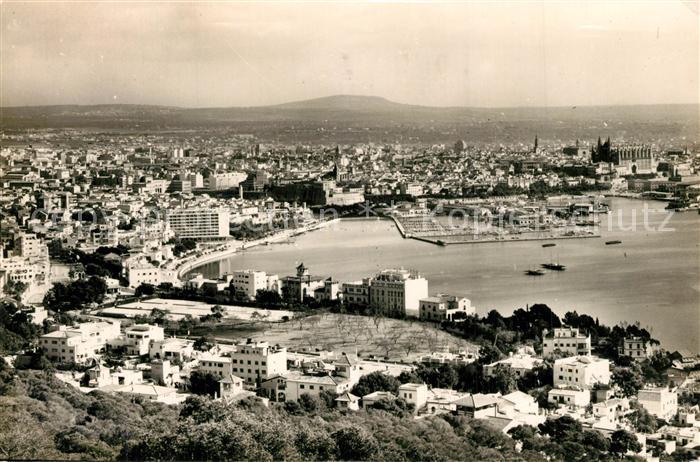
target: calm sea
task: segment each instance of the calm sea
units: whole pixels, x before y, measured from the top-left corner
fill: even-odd
[[[444,247],[401,238],[392,222],[374,219],[342,221],[334,226],[295,238],[294,242],[254,248],[196,269],[210,278],[235,270],[249,268],[284,275],[293,274],[296,265],[302,261],[314,275],[331,276],[341,281],[358,280],[384,268],[401,267],[417,270],[428,279],[431,294],[442,292],[468,297],[481,315],[495,308],[505,315],[526,304],[545,303],[560,315],[572,310],[598,317],[602,323],[637,322],[651,330],[667,349],[687,349],[694,352],[700,351],[700,215],[696,212],[668,214],[662,202],[642,201],[615,198],[610,200],[611,214],[602,218],[600,239],[556,240],[556,247],[542,248],[542,241],[448,245]],[[543,277],[527,277],[522,271],[556,260],[568,268],[563,272],[549,272]],[[648,227],[644,225],[644,205],[648,207]],[[622,240],[620,245],[605,245],[607,240]]]

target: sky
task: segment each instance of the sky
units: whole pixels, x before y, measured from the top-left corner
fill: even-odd
[[[699,103],[699,19],[697,1],[563,2],[414,3],[190,2],[1,2],[0,55],[0,106],[125,103],[196,107],[257,106],[342,94],[381,96],[396,102],[434,106],[467,106],[490,107]]]

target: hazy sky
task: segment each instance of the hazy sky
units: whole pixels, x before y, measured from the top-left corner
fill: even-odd
[[[549,106],[607,104],[699,103],[699,19],[697,2],[557,3],[213,3],[20,3],[3,1],[1,6],[1,105],[129,103],[186,106],[242,106],[272,104],[335,94],[358,94],[382,96],[398,102],[444,106]]]

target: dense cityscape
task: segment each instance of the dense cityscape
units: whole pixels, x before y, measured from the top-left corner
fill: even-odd
[[[108,104],[55,104],[51,92],[43,94],[47,107],[3,89],[0,116],[0,460],[314,460],[691,461],[700,458],[700,330],[698,230],[700,226],[700,134],[697,104],[656,104],[494,109],[401,104],[377,97],[338,95],[275,105],[205,108],[199,105],[120,104],[115,93]],[[2,52],[21,53],[22,7],[8,3],[1,7],[18,18],[4,19],[2,30],[10,40]],[[193,39],[193,47],[215,63],[214,52]],[[213,23],[214,31],[243,27],[223,20]],[[17,54],[10,66],[35,58]],[[269,86],[268,78],[256,70],[255,79]],[[217,13],[237,10],[231,3]]]

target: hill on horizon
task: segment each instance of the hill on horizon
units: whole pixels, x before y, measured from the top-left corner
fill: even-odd
[[[529,140],[538,132],[542,139],[568,139],[594,137],[601,135],[650,138],[661,136],[688,137],[693,141],[698,138],[700,104],[659,105],[485,108],[469,107],[433,107],[396,103],[380,96],[335,95],[267,106],[242,107],[186,108],[169,106],[126,104],[76,105],[5,107],[0,112],[0,124],[3,130],[35,128],[80,128],[149,131],[188,129],[228,129],[253,134],[265,140],[304,142],[324,142],[329,140],[339,142],[447,142],[462,138],[485,142]]]

